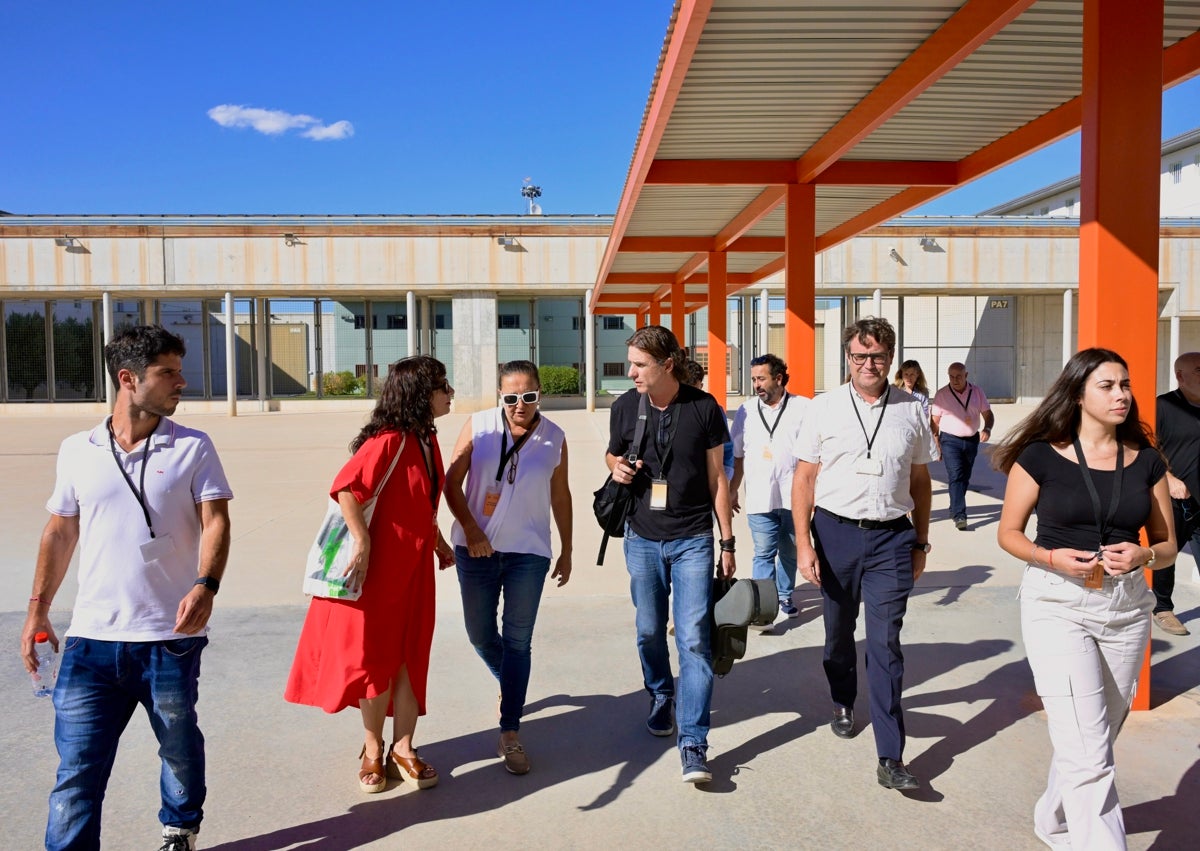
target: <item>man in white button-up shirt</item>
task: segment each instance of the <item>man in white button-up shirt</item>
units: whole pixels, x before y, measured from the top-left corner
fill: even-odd
[[[835,708],[831,728],[841,739],[854,736],[853,708],[857,694],[857,657],[854,629],[861,602],[866,601],[866,644],[870,715],[878,755],[877,780],[884,787],[908,791],[920,785],[902,763],[905,737],[901,703],[903,663],[899,637],[909,595],[926,562],[932,486],[927,465],[937,455],[930,425],[919,400],[888,383],[896,342],[895,332],[885,319],[863,318],[842,333],[851,382],[816,398],[806,412],[796,445],[792,500],[799,573],[823,590],[825,631],[824,666]]]
[[[795,462],[793,446],[810,399],[788,393],[785,388],[789,377],[785,361],[772,354],[765,354],[751,360],[751,380],[756,397],[741,406],[735,416],[731,431],[734,453],[734,472],[731,485],[733,511],[740,510],[738,491],[744,476],[746,483],[745,507],[754,545],[753,578],[774,580],[777,589],[780,611],[790,618],[798,617],[799,611],[791,599],[797,577],[795,535],[791,511],[791,487]]]

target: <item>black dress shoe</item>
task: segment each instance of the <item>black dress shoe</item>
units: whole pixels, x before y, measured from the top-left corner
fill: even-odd
[[[853,737],[854,733],[854,714],[851,708],[839,706],[835,706],[834,711],[834,716],[830,726],[835,735],[841,738],[847,739]]]
[[[904,763],[888,758],[878,760],[877,776],[879,784],[886,788],[901,790],[909,790],[919,788],[921,783],[905,768]]]

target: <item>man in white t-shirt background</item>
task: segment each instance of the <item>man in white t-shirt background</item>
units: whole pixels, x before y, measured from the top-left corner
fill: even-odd
[[[159,743],[162,851],[194,850],[206,793],[203,737],[197,724],[196,707],[201,650],[207,644],[206,629],[228,556],[230,531],[227,503],[233,497],[216,452],[207,435],[170,421],[186,384],[182,371],[184,341],[159,326],[138,326],[119,333],[104,347],[105,362],[117,392],[112,416],[93,429],[67,437],[59,449],[55,488],[46,506],[51,515],[42,535],[20,650],[27,671],[37,669],[34,635],[43,631],[63,654],[54,693],[55,743],[61,761],[51,796],[45,844],[47,849],[99,848],[102,803],[121,733],[140,704],[144,708]],[[77,543],[80,551],[78,589],[71,624],[61,648],[49,617],[51,602],[63,581]]]
[[[740,510],[739,488],[744,478],[746,483],[745,508],[754,546],[753,579],[773,579],[777,589],[780,611],[789,618],[798,617],[799,611],[792,599],[796,580],[796,544],[791,508],[792,477],[795,464],[793,447],[810,399],[786,392],[788,377],[786,362],[769,352],[751,360],[751,381],[756,398],[747,401],[737,410],[731,430],[734,459],[731,498],[734,511]]]

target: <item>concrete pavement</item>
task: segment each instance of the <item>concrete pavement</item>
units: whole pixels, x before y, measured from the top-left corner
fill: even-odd
[[[574,576],[565,588],[547,588],[536,633],[529,710],[521,732],[534,768],[524,777],[507,776],[495,755],[495,686],[464,636],[454,571],[440,574],[428,715],[418,724],[418,744],[443,777],[437,789],[420,792],[396,782],[383,795],[361,796],[354,779],[360,731],[356,712],[334,716],[284,703],[280,695],[305,609],[299,586],[301,563],[323,511],[322,496],[363,416],[359,413],[191,415],[182,409],[178,418],[213,435],[234,487],[234,543],[204,659],[200,712],[208,743],[209,797],[200,847],[244,850],[461,847],[481,842],[552,848],[814,847],[827,848],[1037,848],[1030,815],[1048,766],[1049,743],[1020,642],[1016,592],[1022,566],[997,548],[994,533],[1004,479],[977,463],[969,531],[959,533],[948,520],[944,472],[935,464],[933,551],[905,621],[907,760],[926,788],[908,796],[877,786],[870,726],[848,742],[828,731],[829,700],[820,662],[822,638],[818,592],[803,584],[796,594],[802,616],[750,637],[748,656],[715,686],[710,744],[714,783],[695,789],[681,782],[673,741],[648,736],[621,546],[611,546],[605,567],[593,565],[600,535],[590,515],[590,493],[603,481],[608,412],[550,411],[568,433],[576,511]],[[33,699],[15,652],[60,439],[93,423],[93,417],[4,419],[0,628],[9,638],[0,707],[8,721],[0,732],[0,796],[5,848],[39,848],[55,764],[50,703]],[[1195,634],[1176,639],[1154,631],[1153,711],[1133,714],[1117,745],[1118,780],[1132,849],[1191,848],[1200,832],[1200,591],[1187,560],[1180,568],[1177,611]],[[122,743],[105,807],[105,848],[156,848],[158,758],[149,725],[139,713]],[[65,630],[74,593],[73,572],[53,607],[56,625]],[[751,546],[745,518],[738,517],[739,573],[749,575]],[[447,454],[466,417],[445,417],[440,436]],[[1010,426],[1028,409],[998,405],[998,432]]]

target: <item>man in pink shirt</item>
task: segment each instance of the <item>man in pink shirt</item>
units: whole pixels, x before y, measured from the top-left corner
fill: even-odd
[[[994,418],[987,397],[979,387],[968,381],[968,373],[963,363],[955,362],[948,367],[949,383],[937,392],[932,402],[931,415],[935,431],[939,436],[942,455],[947,473],[951,515],[958,530],[967,530],[966,493],[980,443],[990,439]]]

